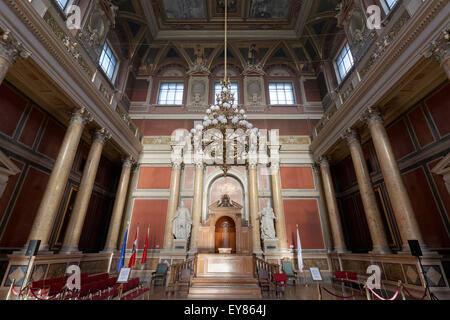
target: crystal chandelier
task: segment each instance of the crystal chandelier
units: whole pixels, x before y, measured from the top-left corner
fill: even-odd
[[[247,119],[248,117],[244,109],[240,109],[235,102],[234,94],[231,90],[231,82],[227,76],[227,21],[228,1],[225,0],[225,25],[224,48],[224,79],[220,82],[221,88],[221,92],[216,94],[216,103],[206,110],[206,114],[203,119],[203,123],[195,126],[195,128],[191,129],[190,136],[194,141],[195,146],[195,137],[201,137],[201,146],[203,150],[211,143],[211,138],[221,139],[222,143],[221,152],[212,153],[213,157],[220,157],[219,164],[226,177],[228,171],[233,164],[243,164],[247,165],[248,161],[249,144],[251,149],[255,150],[257,144],[257,140],[249,138],[250,142],[248,145],[245,140],[249,137],[255,137],[259,136],[259,129],[254,127]],[[232,145],[234,151],[234,141],[237,141],[236,153],[231,154],[230,146]],[[210,129],[216,129],[212,134]],[[233,134],[228,133],[233,132]]]

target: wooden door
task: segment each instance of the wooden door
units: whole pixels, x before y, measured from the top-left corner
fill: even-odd
[[[229,217],[222,217],[216,222],[215,231],[215,252],[218,253],[220,248],[232,248],[232,253],[236,253],[236,229],[235,224],[233,219]]]

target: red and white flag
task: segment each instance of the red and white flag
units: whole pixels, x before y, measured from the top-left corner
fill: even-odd
[[[142,268],[143,268],[146,262],[147,258],[148,242],[149,238],[149,234],[150,226],[148,225],[147,235],[146,236],[144,248],[142,257],[141,262]]]
[[[137,242],[139,226],[139,223],[137,226],[135,237],[133,244],[132,253],[131,257],[129,261],[128,268],[133,268],[133,267],[135,264],[136,260]]]

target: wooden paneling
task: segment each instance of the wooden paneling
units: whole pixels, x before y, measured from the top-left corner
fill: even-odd
[[[421,147],[423,147],[433,142],[434,138],[431,132],[431,130],[426,120],[425,115],[423,111],[419,106],[409,113],[408,117],[411,123],[415,134]]]
[[[430,248],[450,247],[450,239],[445,229],[444,225],[434,198],[425,175],[424,169],[420,167],[402,175],[406,189],[411,200],[415,215],[425,242]]]
[[[45,116],[41,111],[34,107],[29,114],[26,122],[20,137],[19,141],[31,148],[32,147],[42,123]]]
[[[61,125],[54,120],[50,118],[46,126],[43,136],[39,145],[38,151],[43,154],[51,158],[52,159],[56,159],[58,155],[61,145],[63,141],[66,129]]]
[[[10,201],[19,179],[22,173],[23,172],[19,172],[18,174],[9,177],[7,185],[5,190],[1,198],[0,199],[0,222],[5,212]],[[22,170],[24,168],[24,164],[21,162],[11,159],[18,168]]]
[[[12,137],[22,115],[24,113],[27,102],[24,98],[7,85],[4,82],[0,87],[0,131],[9,136]]]
[[[387,130],[388,135],[393,148],[393,151],[396,159],[398,160],[411,153],[415,151],[415,148],[412,141],[408,131],[407,126],[404,119],[402,118],[389,127]]]
[[[446,187],[444,179],[442,175],[440,175],[432,173],[432,176],[440,197],[447,213],[448,218],[450,219],[450,195],[447,188]],[[431,170],[435,167],[438,162],[442,160],[442,158],[440,158],[434,161],[433,161],[428,164],[429,169]]]
[[[426,100],[426,104],[436,126],[441,136],[442,137],[450,133],[450,84],[448,84],[429,98]]]
[[[28,172],[12,212],[5,231],[2,237],[0,244],[1,247],[21,247],[25,245],[40,203],[48,181],[49,175],[32,167],[31,167]]]

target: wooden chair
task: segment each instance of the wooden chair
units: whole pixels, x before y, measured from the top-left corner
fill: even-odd
[[[283,268],[283,272],[286,274],[287,280],[288,281],[292,280],[294,281],[294,285],[298,283],[298,280],[297,273],[293,268],[292,262],[288,260],[284,260],[282,263]]]
[[[258,272],[258,278],[259,284],[262,290],[262,292],[267,292],[269,295],[275,292],[275,285],[271,280],[269,271],[266,269],[262,269],[261,267]]]
[[[161,281],[161,285],[164,286],[165,286],[166,278],[167,277],[168,265],[167,263],[159,263],[157,266],[156,271],[154,272],[152,272],[151,283],[150,285],[154,285],[156,281]]]
[[[188,268],[182,268],[180,272],[178,280],[176,281],[175,288],[175,293],[177,294],[181,292],[186,293],[186,295],[189,291],[189,288],[191,283],[192,275],[192,271]]]
[[[275,284],[275,290],[277,298],[278,296],[278,295],[282,293],[284,294],[284,289],[287,284],[287,275],[284,273],[276,273],[278,274],[274,274]]]

